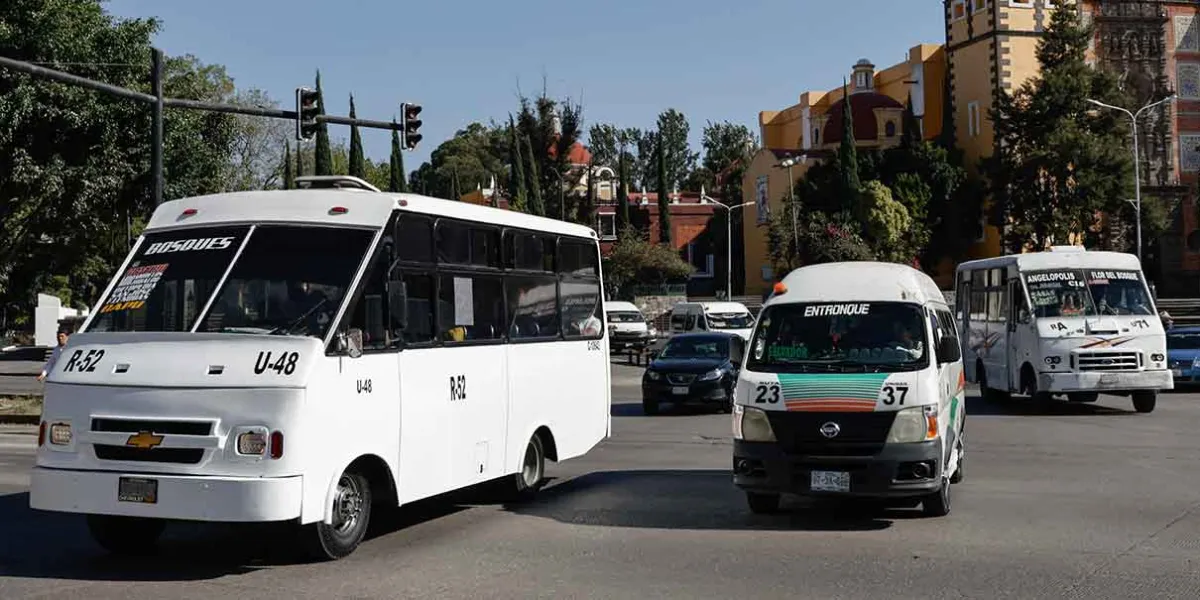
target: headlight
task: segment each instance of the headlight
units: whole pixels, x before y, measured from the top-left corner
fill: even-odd
[[[239,455],[250,456],[263,456],[266,452],[268,446],[269,434],[265,427],[253,426],[255,427],[240,427],[235,430],[236,451]]]
[[[663,377],[658,372],[647,370],[645,374],[646,378],[652,381],[658,381]]]
[[[1165,356],[1163,354],[1159,353],[1153,353],[1150,358],[1154,362],[1161,362],[1165,360]]]
[[[909,408],[898,411],[888,436],[887,443],[914,443],[935,439],[939,436],[938,415],[938,408],[934,405],[929,405]]]
[[[1060,356],[1045,356],[1044,362],[1048,365],[1056,365],[1061,364],[1062,360]]]
[[[735,405],[733,412],[733,432],[735,439],[754,442],[776,442],[766,411],[741,405]]]
[[[69,423],[53,423],[49,429],[49,439],[51,444],[56,445],[69,445],[72,437],[72,431]]]
[[[699,381],[710,381],[717,380],[721,378],[722,374],[721,370],[717,369],[713,370],[703,374],[699,379]]]

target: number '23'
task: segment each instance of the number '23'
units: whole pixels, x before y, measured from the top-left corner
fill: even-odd
[[[755,403],[762,403],[777,404],[780,400],[780,396],[781,392],[779,384],[759,384],[756,388],[756,394]]]

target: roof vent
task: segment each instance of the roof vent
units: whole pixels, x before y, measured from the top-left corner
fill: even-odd
[[[299,189],[332,189],[336,188],[345,189],[355,189],[376,192],[381,192],[381,190],[361,178],[344,175],[333,175],[329,176],[304,176],[296,177],[294,181]]]

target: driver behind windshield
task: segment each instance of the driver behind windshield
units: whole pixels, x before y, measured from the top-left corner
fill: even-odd
[[[313,288],[312,283],[306,282],[288,281],[287,300],[284,311],[289,323],[299,321],[292,330],[297,331],[303,323],[304,330],[312,332],[321,331],[331,318],[332,309],[336,308],[327,296],[319,290]]]

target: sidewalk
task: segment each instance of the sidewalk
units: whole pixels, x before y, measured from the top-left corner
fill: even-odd
[[[36,377],[44,366],[44,362],[30,361],[0,361],[0,376],[21,376]]]

